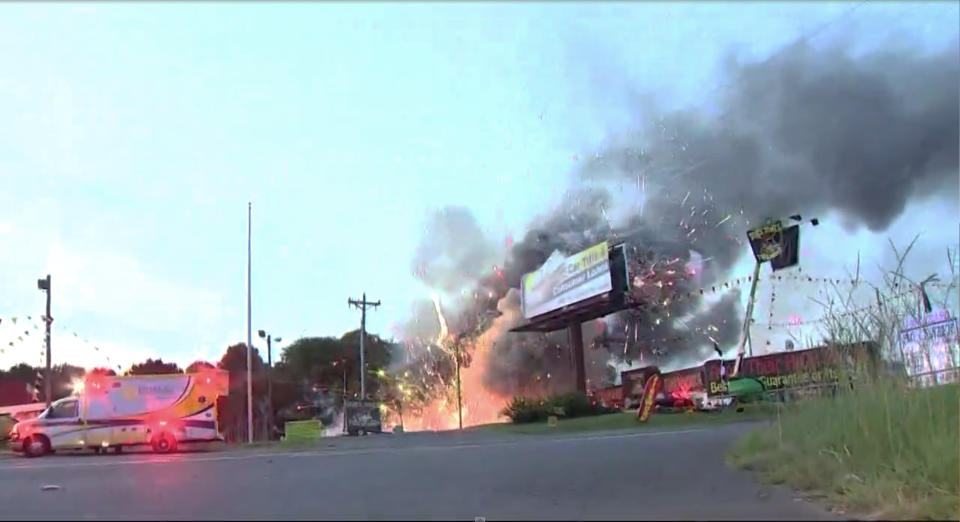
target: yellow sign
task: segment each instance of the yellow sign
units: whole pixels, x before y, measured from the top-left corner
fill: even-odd
[[[524,275],[522,279],[522,294],[524,317],[529,318],[544,314],[571,304],[608,292],[612,289],[609,261],[609,244],[605,241],[564,259],[559,252],[555,252],[538,270]]]

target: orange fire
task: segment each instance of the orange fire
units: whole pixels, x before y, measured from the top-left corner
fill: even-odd
[[[513,319],[508,313],[496,319],[491,327],[477,338],[472,345],[463,347],[466,351],[472,349],[472,358],[469,367],[462,367],[460,372],[461,378],[462,415],[464,427],[500,422],[506,420],[499,414],[509,402],[509,398],[492,393],[484,387],[483,378],[492,357],[491,347],[503,328],[507,328]],[[456,380],[452,378],[442,396],[417,412],[403,412],[403,426],[406,431],[443,430],[456,429],[459,425]],[[445,320],[438,296],[433,296],[435,306],[441,328],[441,334],[437,341],[442,347],[450,341]]]

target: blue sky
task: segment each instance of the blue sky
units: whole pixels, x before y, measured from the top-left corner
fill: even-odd
[[[50,271],[54,278],[55,360],[100,365],[107,355],[124,365],[152,354],[185,363],[195,358],[218,358],[228,344],[245,339],[246,203],[254,202],[253,324],[291,340],[301,335],[338,335],[358,325],[360,315],[345,302],[364,291],[385,305],[369,316],[369,330],[384,334],[407,317],[410,303],[429,294],[413,277],[410,263],[428,212],[446,205],[467,205],[494,240],[520,235],[531,218],[549,209],[569,186],[573,159],[632,125],[624,106],[630,88],[652,93],[662,104],[703,106],[716,85],[722,57],[733,48],[742,58],[760,58],[851,9],[851,3],[615,3],[611,4],[351,3],[60,3],[0,4],[0,69],[0,290],[0,365],[38,361],[38,336],[9,347],[17,333],[6,318],[41,313],[44,300],[34,281]],[[957,38],[957,4],[875,3],[863,5],[817,34],[823,41],[856,33],[856,43],[867,48],[911,38],[933,47]],[[957,229],[929,231],[931,249],[956,240]],[[880,236],[862,234],[850,239],[872,249]]]

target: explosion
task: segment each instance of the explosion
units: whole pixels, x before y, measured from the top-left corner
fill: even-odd
[[[464,426],[496,421],[500,409],[514,395],[538,396],[572,389],[573,360],[566,332],[509,334],[522,320],[518,292],[521,276],[540,267],[552,254],[570,255],[605,240],[626,245],[632,308],[597,322],[598,332],[586,327],[587,375],[592,387],[611,382],[611,363],[642,361],[662,366],[695,364],[712,353],[714,345],[728,347],[736,343],[742,318],[739,288],[722,282],[745,251],[745,231],[765,219],[791,214],[831,212],[851,228],[885,229],[913,200],[943,193],[956,194],[960,134],[956,85],[960,72],[957,45],[933,54],[894,50],[855,58],[840,48],[815,50],[801,41],[763,63],[738,65],[730,71],[733,86],[720,97],[715,111],[641,114],[637,131],[623,136],[579,162],[574,185],[555,209],[532,222],[522,240],[494,241],[487,237],[468,209],[452,206],[432,215],[414,260],[414,274],[434,292],[432,307],[418,305],[410,322],[399,332],[407,347],[408,359],[394,371],[403,401],[404,426],[410,429],[443,429],[457,426],[456,357],[460,357]],[[710,289],[715,298],[705,297],[700,289]],[[440,307],[440,294],[452,305]]]

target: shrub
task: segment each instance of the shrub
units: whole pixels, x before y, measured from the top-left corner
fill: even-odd
[[[543,400],[528,399],[520,396],[515,397],[501,413],[515,423],[527,423],[544,421],[550,416],[572,418],[618,412],[616,408],[605,408],[599,405],[593,404],[587,396],[578,392],[555,395]]]
[[[542,421],[551,415],[545,402],[527,399],[517,395],[504,409],[501,414],[511,419],[512,423],[526,423]]]
[[[599,413],[598,408],[594,406],[586,395],[576,392],[553,396],[548,400],[551,407],[563,410],[562,416],[570,418],[593,415]]]

